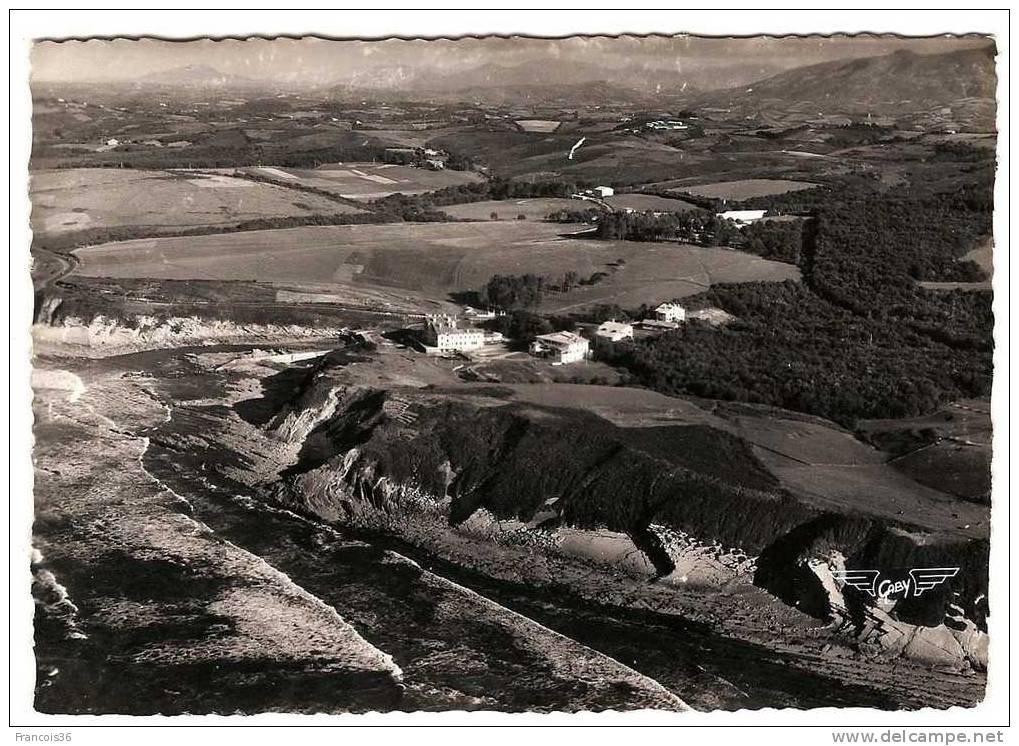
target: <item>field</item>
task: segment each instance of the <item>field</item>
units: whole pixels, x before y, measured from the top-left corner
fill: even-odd
[[[556,120],[541,120],[532,119],[528,120],[518,120],[515,122],[524,132],[550,133],[556,130],[559,126],[560,122]]]
[[[773,408],[736,404],[722,404],[713,411],[726,423],[725,427],[751,444],[758,459],[785,487],[817,507],[844,510],[849,506],[894,521],[904,520],[939,534],[980,538],[987,537],[986,510],[977,504],[957,500],[951,493],[957,487],[949,480],[926,479],[915,470],[901,468],[889,455],[855,439],[852,434],[821,418],[799,415]],[[980,468],[963,471],[957,459],[950,468],[960,474],[977,474],[974,478],[965,477],[958,481],[979,482]],[[868,426],[873,429],[894,426],[895,421],[871,421]],[[969,413],[974,419],[981,414]]]
[[[568,310],[602,302],[634,307],[701,292],[712,283],[796,279],[797,268],[723,248],[702,248],[675,244],[585,240],[561,237],[563,226],[533,221],[473,223],[322,226],[181,238],[146,239],[106,244],[79,250],[80,275],[172,279],[255,280],[282,283],[353,283],[421,291],[440,298],[454,291],[480,289],[492,275],[535,273],[557,278],[572,270],[584,278],[605,271],[603,281],[548,300],[542,310]]]
[[[990,415],[990,403],[985,400],[964,400],[947,405],[940,410],[927,416],[900,420],[869,420],[858,423],[859,435],[896,457],[890,462],[900,471],[925,485],[979,502],[986,499],[990,489],[993,428]]]
[[[748,445],[761,466],[789,490],[810,505],[824,509],[860,511],[894,521],[904,520],[931,531],[932,536],[987,537],[986,509],[973,503],[961,502],[947,493],[955,485],[949,484],[939,490],[918,481],[887,463],[887,454],[855,439],[852,434],[829,421],[773,408],[666,396],[646,390],[612,386],[554,385],[547,383],[511,383],[509,379],[493,388],[488,396],[544,407],[577,409],[592,412],[623,428],[653,429],[655,434],[642,440],[647,451],[665,444],[678,427],[699,426],[729,433]],[[476,393],[477,388],[461,387],[464,392]],[[712,453],[708,458],[717,459],[719,454]],[[742,469],[755,468],[746,463]],[[639,434],[631,430],[629,438]]]
[[[684,212],[701,210],[696,206],[683,200],[660,197],[652,195],[629,193],[631,194],[617,194],[605,199],[606,203],[616,210],[629,209],[641,212],[653,211],[658,212]]]
[[[221,175],[207,176],[193,173],[123,169],[65,169],[35,172],[31,177],[32,225],[37,232],[60,232],[84,229],[136,225],[171,227],[185,227],[207,225],[228,225],[257,218],[357,212],[356,209],[313,194],[301,194],[279,187]]]
[[[790,192],[813,188],[816,184],[806,182],[772,179],[747,179],[743,180],[722,182],[685,187],[679,190],[696,196],[734,200],[741,200]]]
[[[510,177],[553,178],[558,175],[566,178],[614,185],[645,182],[649,180],[674,178],[678,173],[688,173],[691,166],[708,161],[705,157],[657,142],[635,137],[623,137],[611,132],[591,133],[563,132],[561,128],[546,134],[530,133],[513,130],[491,130],[481,128],[445,134],[432,140],[432,146],[458,152],[470,152],[477,160],[490,166],[494,172]],[[568,155],[583,134],[586,139],[569,160]]]
[[[457,219],[476,220],[490,220],[493,213],[497,214],[499,220],[517,219],[518,215],[524,214],[528,220],[543,220],[551,213],[563,210],[583,210],[592,206],[592,204],[566,198],[530,198],[510,200],[493,200],[441,207],[440,210]]]
[[[322,166],[316,169],[302,169],[267,167],[247,168],[246,172],[280,181],[318,188],[343,197],[354,199],[374,199],[397,193],[410,194],[420,194],[451,186],[482,181],[481,177],[474,173],[448,170],[433,171],[426,169],[386,164],[348,163],[336,163]]]

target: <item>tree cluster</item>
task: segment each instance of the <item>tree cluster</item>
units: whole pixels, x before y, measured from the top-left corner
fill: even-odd
[[[823,416],[850,426],[859,418],[899,418],[929,413],[948,400],[989,395],[992,374],[993,326],[990,291],[933,291],[919,286],[917,280],[968,281],[984,279],[979,267],[960,258],[991,231],[991,184],[978,181],[942,194],[883,193],[857,185],[848,189],[827,188],[785,197],[787,207],[811,207],[816,217],[806,221],[799,260],[804,282],[754,283],[714,287],[693,302],[718,306],[738,318],[721,330],[695,322],[658,337],[612,347],[610,361],[628,370],[639,383],[660,391],[767,404]],[[782,223],[771,223],[767,229],[746,230],[744,237],[783,252],[786,245]]]

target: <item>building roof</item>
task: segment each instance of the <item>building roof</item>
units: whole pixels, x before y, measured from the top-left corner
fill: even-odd
[[[459,321],[457,317],[444,314],[426,315],[425,323],[426,327],[432,330],[437,334],[461,334],[480,333],[482,331],[471,326],[460,326]]]
[[[603,322],[598,328],[598,332],[610,333],[623,333],[632,332],[632,324],[624,322],[618,322],[613,320]]]
[[[762,218],[765,214],[767,210],[733,210],[720,213],[719,217],[726,219],[733,220],[738,222],[756,220]]]
[[[580,343],[587,344],[587,340],[575,333],[567,331],[560,331],[547,334],[538,335],[535,340],[555,346],[562,346]]]
[[[679,310],[684,310],[683,306],[677,303],[671,302],[663,302],[656,307],[656,311]]]

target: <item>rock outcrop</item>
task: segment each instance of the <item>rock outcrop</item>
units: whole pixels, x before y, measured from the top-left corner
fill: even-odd
[[[473,396],[427,389],[380,389],[341,385],[321,375],[308,382],[292,404],[266,425],[275,438],[300,441],[299,455],[272,490],[275,501],[333,522],[384,532],[449,553],[505,553],[504,570],[519,580],[553,579],[552,564],[569,561],[682,587],[719,587],[735,581],[751,582],[801,611],[833,625],[858,642],[860,651],[907,656],[940,665],[983,667],[986,661],[986,593],[987,541],[951,541],[873,517],[823,511],[783,489],[739,438],[709,426],[620,427],[586,411],[524,404],[501,397],[498,387],[479,388]],[[889,568],[959,566],[959,574],[937,588],[884,606],[836,578],[833,571],[847,566]]]

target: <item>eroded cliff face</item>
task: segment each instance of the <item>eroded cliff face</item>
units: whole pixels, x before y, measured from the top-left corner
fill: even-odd
[[[203,319],[196,316],[185,316],[162,319],[150,316],[139,316],[126,323],[122,320],[99,315],[89,319],[67,317],[54,324],[54,314],[60,303],[59,299],[49,298],[43,302],[37,313],[37,322],[32,329],[33,340],[38,349],[57,348],[82,356],[92,357],[136,351],[195,345],[225,343],[237,340],[336,337],[345,330],[338,328],[307,327],[295,325],[246,324],[230,321]]]
[[[868,516],[826,512],[782,488],[742,439],[706,425],[620,427],[587,411],[520,403],[495,387],[478,387],[469,394],[432,388],[378,389],[338,383],[327,376],[308,380],[296,399],[265,426],[275,438],[300,446],[295,462],[271,489],[274,500],[330,521],[389,533],[495,575],[532,583],[561,583],[566,565],[654,580],[658,587],[719,588],[734,583],[751,583],[858,641],[863,651],[905,655],[941,665],[985,667],[987,542],[939,538]],[[848,585],[838,573],[847,566],[885,568],[887,573],[917,567],[960,567],[958,575],[918,596],[907,594],[896,600],[876,599]]]

